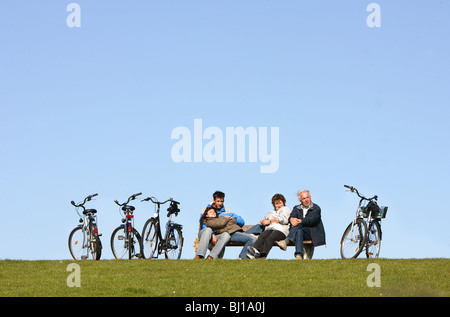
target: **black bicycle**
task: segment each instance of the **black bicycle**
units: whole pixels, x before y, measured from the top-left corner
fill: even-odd
[[[138,259],[143,257],[142,249],[143,249],[141,237],[138,231],[133,227],[134,223],[134,217],[133,213],[136,207],[129,205],[129,201],[136,199],[136,197],[143,193],[139,193],[130,196],[126,202],[121,204],[116,200],[113,201],[122,208],[119,209],[121,214],[124,218],[122,218],[122,224],[114,230],[111,236],[111,247],[113,254],[116,259],[122,259],[128,255],[128,259]]]
[[[94,209],[85,209],[84,204],[99,194],[94,194],[86,197],[82,203],[77,204],[73,201],[70,203],[77,208],[76,211],[80,219],[79,218],[80,225],[73,229],[69,236],[68,243],[69,249],[72,256],[75,260],[83,260],[91,258],[96,260],[100,260],[102,250],[102,246],[100,238],[101,234],[98,233],[96,210]],[[82,215],[78,212],[78,208],[83,208]]]
[[[179,203],[171,198],[163,202],[159,202],[155,197],[149,197],[141,201],[150,201],[154,203],[156,210],[154,216],[146,221],[142,232],[144,248],[145,258],[152,259],[157,258],[163,251],[166,259],[180,259],[182,251],[184,239],[182,235],[182,225],[173,222],[171,219],[173,215],[177,216],[180,211],[178,207]],[[166,229],[164,239],[162,237],[159,214],[160,210],[160,206],[168,202],[170,201],[170,205],[168,209],[167,217],[169,218],[165,226]]]
[[[381,225],[381,219],[386,217],[388,207],[384,206],[378,206],[377,202],[378,196],[376,195],[370,198],[367,198],[360,194],[357,189],[352,186],[344,185],[344,187],[348,188],[351,192],[355,192],[360,199],[355,218],[353,220],[349,225],[342,236],[340,252],[343,259],[348,258],[357,258],[361,252],[365,249],[367,258],[378,258],[380,252],[382,236]],[[367,201],[367,204],[362,204]]]

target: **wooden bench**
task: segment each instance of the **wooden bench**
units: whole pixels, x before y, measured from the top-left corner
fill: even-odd
[[[303,243],[304,259],[312,259],[314,251],[314,247],[311,240],[304,240]],[[243,247],[244,245],[243,243],[230,241],[226,246],[229,247]],[[244,232],[251,228],[253,226],[251,225],[245,225],[241,228],[245,231]],[[287,246],[294,246],[296,245],[292,242],[290,240]],[[278,246],[275,242],[274,246],[278,247]]]

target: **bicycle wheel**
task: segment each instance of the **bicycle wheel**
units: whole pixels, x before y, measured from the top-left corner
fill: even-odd
[[[378,258],[381,246],[381,240],[382,236],[381,227],[380,223],[376,220],[372,220],[369,227],[368,232],[368,236],[366,244],[366,257],[369,258]]]
[[[142,241],[140,236],[138,232],[133,228],[133,234],[125,231],[126,225],[121,225],[114,230],[111,237],[111,247],[113,255],[117,259],[124,259],[126,256],[130,259],[137,259],[142,257]]]
[[[95,231],[94,227],[95,226],[91,223],[89,227],[89,234],[90,244],[89,242],[92,258],[95,260],[100,260],[102,249],[102,247],[100,239],[97,232]]]
[[[342,259],[351,258],[356,258],[362,251],[365,245],[367,238],[367,224],[363,219],[359,218],[355,222],[350,223],[343,235],[341,241],[341,248],[340,250]]]
[[[165,247],[164,245],[165,253],[165,258],[168,259],[180,259],[182,251],[183,244],[183,240],[182,233],[181,229],[177,227],[172,227],[171,230],[166,232],[165,241],[164,239]]]
[[[151,259],[153,258],[157,249],[158,243],[158,234],[157,230],[156,219],[152,218],[151,218],[149,219],[148,219],[144,226],[142,233],[143,243],[143,250],[144,258]],[[158,254],[157,252],[155,258],[157,258]]]
[[[82,230],[82,227],[77,227],[73,229],[69,236],[68,242],[69,250],[72,256],[76,260],[83,260],[89,258],[89,250],[90,252],[87,234]]]
[[[94,234],[93,240],[92,243],[93,257],[96,260],[100,260],[102,251],[102,246],[100,238],[97,234]]]

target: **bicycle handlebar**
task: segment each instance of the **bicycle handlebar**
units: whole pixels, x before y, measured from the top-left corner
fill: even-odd
[[[125,203],[121,204],[116,200],[113,201],[118,205],[121,206],[127,205],[131,200],[135,200],[137,196],[141,195],[142,193],[143,192],[131,195]]]
[[[157,214],[159,214],[160,208],[160,206],[170,201],[171,203],[168,209],[167,210],[168,212],[167,217],[168,217],[172,214],[178,215],[179,210],[178,206],[180,203],[170,198],[163,202],[159,202],[156,197],[148,197],[142,200],[143,201],[150,201],[157,205]]]
[[[376,195],[371,198],[367,198],[365,197],[361,194],[360,194],[356,188],[352,186],[346,185],[343,186],[347,188],[352,192],[356,192],[357,196],[361,198],[361,200],[366,200],[370,201],[373,200],[377,200],[378,198],[378,196]]]
[[[148,197],[146,198],[140,201],[143,201],[141,202],[146,201],[150,201],[154,203],[155,204],[162,205],[170,201],[171,202],[175,203],[176,204],[180,204],[180,203],[174,200],[172,199],[174,198],[170,198],[163,202],[160,202],[156,199],[158,198],[152,197]],[[156,200],[153,200],[154,199]]]
[[[78,205],[73,201],[71,201],[71,204],[76,207],[84,207],[84,204],[88,201],[89,201],[94,197],[98,195],[98,193],[94,194],[88,196],[84,199],[83,203],[78,204]]]

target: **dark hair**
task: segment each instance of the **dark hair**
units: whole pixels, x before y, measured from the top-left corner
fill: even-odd
[[[272,204],[275,208],[275,202],[279,200],[281,200],[285,206],[286,201],[285,197],[281,194],[275,194],[272,198]]]
[[[217,216],[217,212],[216,208],[215,208],[212,206],[208,205],[205,209],[200,219],[200,229],[203,223],[206,218],[206,216],[209,210],[213,209],[216,213],[216,218]]]
[[[224,193],[220,191],[217,191],[213,193],[213,199],[215,200],[216,198],[220,198],[224,199],[225,197],[225,193]]]

